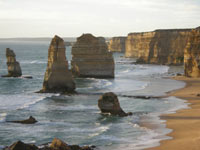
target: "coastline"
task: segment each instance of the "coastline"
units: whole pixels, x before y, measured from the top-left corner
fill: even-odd
[[[167,97],[170,96],[174,96],[181,99],[186,100],[189,104],[189,108],[176,111],[177,112],[172,114],[162,115],[160,116],[161,120],[166,120],[166,127],[173,130],[173,131],[166,135],[172,137],[172,139],[169,139],[161,141],[159,146],[145,149],[148,150],[199,150],[200,148],[200,125],[199,127],[200,121],[200,96],[197,96],[197,94],[200,94],[200,78],[189,78],[181,76],[176,76],[178,77],[172,77],[171,79],[182,81],[186,82],[186,86],[180,89],[172,91],[167,93]]]

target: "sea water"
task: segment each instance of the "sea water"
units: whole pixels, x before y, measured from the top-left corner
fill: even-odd
[[[70,144],[87,145],[96,145],[101,150],[119,150],[123,149],[130,150],[137,150],[158,145],[160,140],[170,138],[164,135],[172,130],[165,128],[164,121],[159,119],[159,115],[166,113],[171,113],[179,109],[188,107],[184,101],[174,97],[164,98],[159,98],[143,99],[131,97],[132,96],[158,96],[165,95],[166,92],[183,87],[185,84],[182,82],[164,78],[182,69],[181,67],[175,67],[171,69],[167,66],[155,65],[134,65],[134,59],[125,58],[123,54],[119,53],[114,53],[115,65],[115,79],[110,79],[80,78],[76,79],[76,83],[78,95],[71,96],[56,94],[39,94],[34,92],[41,90],[45,71],[47,64],[48,48],[50,41],[28,40],[7,40],[0,40],[0,75],[5,75],[7,72],[5,49],[9,47],[15,51],[17,61],[19,61],[24,75],[31,75],[34,79],[14,78],[0,78],[0,148],[10,144],[18,140],[29,143],[33,143],[37,145],[49,142],[55,137],[59,138]],[[97,105],[100,95],[106,92],[113,92],[117,94],[121,105],[125,112],[133,112],[133,116],[124,117],[104,116],[101,115]],[[25,119],[32,115],[39,121],[36,124],[28,125],[9,123],[5,121]],[[70,65],[71,55],[71,47],[66,47],[66,54]]]

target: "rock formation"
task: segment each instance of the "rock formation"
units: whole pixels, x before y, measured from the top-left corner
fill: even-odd
[[[28,124],[33,124],[37,122],[37,121],[34,117],[30,116],[29,118],[25,120],[13,121],[6,121],[9,122],[15,123]]]
[[[126,54],[125,52],[126,57],[133,57],[138,58],[138,62],[145,63],[162,64],[171,65],[169,64],[178,65],[183,64],[184,58],[184,49],[186,46],[191,30],[192,29],[173,29],[169,30],[156,30],[152,32],[134,33],[130,33],[127,38],[126,43]]]
[[[108,49],[113,52],[125,52],[125,45],[126,37],[114,37],[111,39],[110,40],[108,44]]]
[[[72,72],[74,76],[83,77],[106,78],[114,78],[114,60],[111,52],[108,52],[107,44],[105,43],[105,39],[101,37],[99,38],[92,36],[94,35],[88,34],[83,34],[83,35],[78,38],[77,37],[77,42],[73,45],[72,50],[72,63],[71,61],[72,67]]]
[[[72,75],[68,68],[68,63],[66,59],[65,48],[64,41],[60,37],[56,36],[52,39],[48,52],[48,61],[47,68],[45,73],[43,85],[43,89],[39,92],[54,93],[60,92],[63,93],[73,93],[75,89],[75,84]]]
[[[81,147],[78,145],[69,145],[64,142],[61,140],[57,138],[54,138],[52,142],[49,144],[47,144],[39,146],[38,147],[33,144],[27,144],[20,141],[18,141],[12,144],[12,145],[5,148],[3,149],[6,150],[92,150],[96,147],[94,146],[85,146]]]
[[[18,141],[14,143],[10,146],[4,149],[5,150],[38,150],[38,147],[34,145],[30,144],[26,144],[20,141]]]
[[[195,28],[197,29],[192,30],[192,32],[191,32],[189,40],[185,49],[184,58],[184,64],[185,76],[190,77],[200,77],[200,28]]]
[[[16,61],[16,56],[13,50],[12,50],[8,48],[6,50],[7,63],[8,71],[8,75],[1,76],[4,77],[20,77],[22,74],[21,68],[19,62]]]
[[[111,113],[109,114],[114,115],[122,117],[127,116],[133,114],[131,113],[125,113],[120,106],[119,101],[117,97],[118,96],[111,92],[108,93],[106,93],[101,96],[98,101],[98,106],[102,113]]]

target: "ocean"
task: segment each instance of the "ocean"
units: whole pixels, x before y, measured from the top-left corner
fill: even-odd
[[[55,137],[59,138],[70,144],[87,145],[95,145],[100,150],[119,150],[123,149],[130,150],[138,150],[153,146],[159,145],[159,140],[171,138],[165,135],[172,131],[166,128],[164,121],[159,119],[159,115],[168,113],[172,113],[179,109],[188,107],[185,101],[174,97],[143,99],[131,97],[132,96],[164,96],[166,92],[186,86],[185,83],[166,78],[179,72],[183,71],[183,67],[178,66],[170,67],[169,66],[141,64],[134,65],[135,59],[125,58],[123,53],[114,53],[115,65],[115,79],[78,78],[75,80],[77,88],[76,90],[79,94],[70,96],[57,94],[39,94],[34,92],[41,90],[47,64],[48,48],[51,41],[29,40],[6,39],[8,40],[0,40],[0,75],[5,75],[7,72],[5,49],[10,48],[14,50],[16,54],[16,59],[20,62],[23,74],[33,76],[33,79],[16,78],[0,78],[0,149],[18,140],[28,143],[33,143],[37,145],[43,144],[49,142]],[[117,94],[122,108],[125,112],[133,112],[133,116],[124,117],[104,116],[101,115],[97,105],[99,97],[106,92],[113,92]],[[36,124],[28,125],[9,123],[5,121],[28,119],[29,116],[34,116],[38,121]],[[70,65],[71,57],[71,47],[66,47],[66,54]]]

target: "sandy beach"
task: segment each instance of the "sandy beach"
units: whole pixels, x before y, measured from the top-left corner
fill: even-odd
[[[168,93],[168,96],[174,96],[188,101],[190,108],[177,111],[176,113],[161,116],[161,119],[166,120],[167,129],[168,128],[173,129],[173,131],[167,135],[173,138],[169,140],[165,140],[160,142],[160,146],[152,148],[147,149],[150,150],[199,150],[200,148],[200,94],[199,97],[200,91],[200,79],[198,78],[189,78],[183,77],[179,76],[181,77],[173,77],[172,79],[183,81],[187,84],[184,88],[177,90]]]

